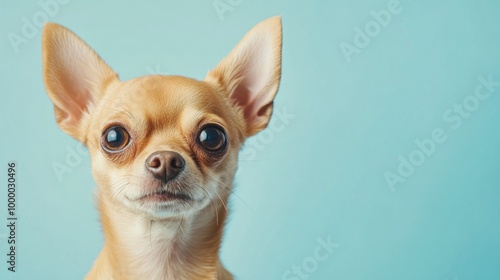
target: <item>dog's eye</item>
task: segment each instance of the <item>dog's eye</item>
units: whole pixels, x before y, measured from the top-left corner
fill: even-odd
[[[112,126],[105,131],[102,138],[102,146],[106,151],[111,152],[115,152],[120,151],[127,146],[128,142],[129,144],[130,136],[126,129],[120,126]]]
[[[225,132],[221,127],[214,125],[208,125],[201,129],[198,137],[198,141],[201,146],[206,150],[210,152],[219,152],[226,148],[227,140]]]

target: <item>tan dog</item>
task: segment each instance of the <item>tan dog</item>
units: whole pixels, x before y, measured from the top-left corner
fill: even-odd
[[[273,100],[279,85],[281,69],[281,19],[275,16],[256,25],[223,61],[201,81],[183,77],[157,75],[140,77],[127,81],[120,81],[117,75],[94,51],[72,32],[57,24],[46,23],[43,33],[43,71],[46,90],[54,105],[56,120],[61,129],[87,146],[91,157],[93,175],[98,186],[97,200],[105,237],[104,246],[86,279],[139,279],[143,280],[168,279],[233,279],[221,263],[218,256],[227,210],[225,205],[229,196],[237,167],[238,153],[245,139],[266,127],[272,114]]]

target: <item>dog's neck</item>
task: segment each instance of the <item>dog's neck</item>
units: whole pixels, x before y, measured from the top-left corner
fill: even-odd
[[[87,279],[97,278],[114,279],[205,279],[232,279],[231,275],[222,267],[218,255],[225,220],[227,212],[221,201],[216,201],[191,217],[160,220],[152,220],[145,216],[127,210],[101,198],[99,204],[105,240],[104,246],[94,266]],[[227,201],[227,195],[221,199]]]

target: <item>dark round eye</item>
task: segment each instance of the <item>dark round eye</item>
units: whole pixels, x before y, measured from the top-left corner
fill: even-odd
[[[200,145],[205,149],[210,152],[220,152],[226,147],[227,143],[226,135],[224,131],[221,127],[214,125],[210,125],[203,127],[199,133],[198,140]]]
[[[129,144],[130,136],[126,129],[121,126],[112,126],[105,131],[102,137],[101,145],[106,151],[111,152],[115,152],[120,151],[127,146],[128,142]]]

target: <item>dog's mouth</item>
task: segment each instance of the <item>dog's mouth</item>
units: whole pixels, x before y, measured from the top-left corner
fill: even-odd
[[[193,198],[189,195],[185,193],[179,192],[173,192],[165,190],[160,190],[149,194],[147,194],[139,198],[140,201],[157,202],[180,201],[191,201]]]

